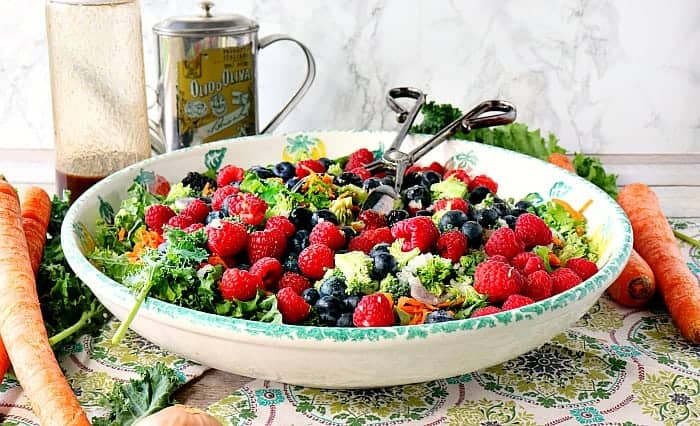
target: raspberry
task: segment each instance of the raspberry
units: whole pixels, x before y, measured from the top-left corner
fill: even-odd
[[[191,217],[184,215],[176,215],[169,219],[167,225],[171,227],[182,229],[187,228],[197,222]]]
[[[373,246],[381,243],[385,243],[389,244],[393,243],[395,239],[391,231],[388,227],[385,226],[380,228],[364,231],[361,235],[369,239]]]
[[[147,188],[149,192],[153,194],[158,195],[165,197],[169,193],[171,186],[167,179],[160,175],[156,174],[154,180],[148,183]]]
[[[394,324],[394,313],[392,301],[383,293],[375,293],[375,294],[363,296],[354,311],[353,316],[353,324],[358,327],[377,327],[390,326]]]
[[[301,178],[308,176],[311,172],[318,173],[325,173],[325,168],[322,163],[317,160],[307,159],[298,162],[296,166],[296,177]]]
[[[213,210],[221,210],[225,199],[229,196],[236,194],[240,192],[238,188],[233,186],[227,186],[229,185],[218,188],[211,197],[212,202],[211,202]]]
[[[270,257],[264,257],[259,259],[250,267],[249,272],[254,275],[260,278],[262,283],[262,287],[264,290],[271,291],[276,288],[278,282],[282,276],[283,272],[282,266],[278,259]]]
[[[363,181],[368,179],[372,176],[371,173],[366,168],[362,167],[357,167],[350,170],[350,172],[359,176]]]
[[[534,253],[530,252],[524,252],[518,254],[511,260],[511,264],[527,275],[539,270],[544,270],[545,266],[543,260],[539,256]]]
[[[538,270],[528,275],[525,281],[522,293],[524,295],[531,298],[536,301],[546,299],[552,295],[552,291],[553,281],[547,272],[543,270]]]
[[[535,253],[531,252],[523,252],[518,254],[511,259],[510,264],[515,267],[522,271],[526,267],[527,261],[534,257],[539,257]]]
[[[498,187],[497,183],[489,177],[485,175],[478,175],[468,183],[468,190],[471,191],[480,186],[486,187],[490,190],[492,194],[496,194]]]
[[[505,311],[518,308],[524,306],[534,303],[535,301],[529,297],[518,294],[515,294],[508,297],[502,306],[502,310]]]
[[[436,201],[433,206],[433,210],[436,212],[444,210],[458,210],[468,213],[468,205],[467,201],[461,198],[444,198]]]
[[[525,248],[528,249],[538,245],[547,245],[551,243],[552,239],[552,231],[542,219],[535,215],[530,213],[524,213],[517,218],[515,226],[515,233],[521,241],[525,244]]]
[[[291,272],[285,272],[281,279],[279,280],[278,287],[281,291],[281,289],[289,287],[293,289],[296,294],[301,294],[303,290],[311,287],[309,280],[303,276],[297,273]]]
[[[565,267],[570,269],[576,273],[582,280],[586,280],[598,272],[598,268],[596,264],[584,258],[572,258],[565,263]]]
[[[485,307],[479,308],[475,310],[474,311],[471,315],[470,318],[480,317],[482,316],[489,315],[501,312],[503,311],[499,308],[495,306],[487,306]]]
[[[449,177],[453,177],[463,182],[464,184],[469,185],[472,179],[471,178],[465,170],[461,169],[454,169],[447,171],[444,175],[443,180],[447,180]]]
[[[374,160],[374,154],[366,148],[362,148],[349,155],[348,162],[347,162],[344,171],[350,171],[358,167],[364,166]]]
[[[204,222],[210,211],[210,210],[206,203],[200,199],[193,199],[181,212],[180,210],[180,215],[190,216],[196,222],[200,223]]]
[[[492,303],[503,302],[509,295],[520,293],[522,286],[522,276],[515,268],[501,262],[487,261],[479,264],[475,270],[474,281],[474,289],[479,293],[488,295],[488,301]]]
[[[300,252],[298,259],[299,268],[304,275],[310,279],[317,280],[323,277],[327,269],[332,269],[334,266],[334,255],[332,250],[327,246],[319,244],[311,244]]]
[[[318,222],[309,235],[309,242],[312,244],[322,244],[327,246],[334,250],[340,249],[346,244],[345,235],[338,226],[328,221]]]
[[[433,162],[427,166],[427,169],[431,170],[441,175],[441,176],[445,173],[445,169],[441,163],[437,162]]]
[[[568,268],[561,268],[556,270],[551,273],[552,283],[553,281],[552,290],[552,294],[558,294],[571,288],[577,285],[582,282],[581,278],[572,270]]]
[[[370,238],[363,234],[358,236],[351,239],[348,245],[348,251],[361,251],[365,253],[365,254],[369,254],[372,249],[375,245]]]
[[[458,230],[451,230],[439,236],[436,246],[437,250],[441,257],[449,259],[454,263],[459,262],[459,259],[467,252],[467,238]]]
[[[200,223],[193,223],[193,224],[183,229],[187,233],[192,233],[204,228],[204,224]]]
[[[229,215],[237,216],[245,223],[251,225],[256,226],[262,223],[268,207],[267,203],[256,195],[247,193],[229,199],[228,210]]]
[[[523,270],[524,275],[528,275],[537,271],[545,270],[545,265],[543,260],[538,256],[537,257],[531,258],[527,261],[526,265]]]
[[[214,254],[224,258],[236,255],[248,244],[248,235],[246,229],[242,224],[229,222],[224,220],[213,220],[206,228],[208,238],[207,243],[208,249]]]
[[[505,256],[499,255],[493,255],[495,256],[490,256],[488,259],[488,261],[494,261],[503,263],[507,265],[509,265],[509,261],[508,260]]]
[[[243,181],[245,173],[245,169],[231,165],[226,165],[220,169],[217,175],[216,182],[219,188],[230,184],[239,182]]]
[[[156,204],[148,207],[145,214],[145,221],[148,228],[161,234],[163,225],[167,224],[170,219],[175,216],[175,212],[169,207],[161,204]]]
[[[402,251],[409,251],[416,247],[423,253],[429,252],[439,237],[439,231],[431,219],[425,216],[418,216],[395,223],[391,230],[392,234],[396,239],[403,238],[404,240],[402,247]]]
[[[265,230],[277,229],[281,231],[286,237],[291,237],[295,233],[296,229],[295,227],[289,219],[283,216],[275,216],[268,219],[265,225]]]
[[[386,226],[386,219],[384,215],[376,211],[372,210],[365,210],[360,213],[357,220],[363,222],[365,226],[364,229],[369,230],[380,228]]]
[[[513,230],[507,227],[503,227],[498,229],[492,233],[485,245],[485,251],[489,256],[498,255],[502,255],[509,259],[513,258],[524,250],[523,244],[517,237]]]
[[[416,165],[411,165],[413,166],[408,167],[405,172],[405,175],[408,175],[412,173],[418,173],[424,171],[425,169],[424,167]]]
[[[282,314],[283,322],[287,324],[295,324],[300,322],[307,318],[312,307],[298,294],[291,287],[287,287],[281,289],[276,295],[278,308],[281,314]]]
[[[252,232],[249,236],[247,246],[248,258],[251,264],[253,264],[260,259],[266,257],[271,257],[279,259],[284,255],[287,243],[286,238],[282,232],[273,228],[272,230],[258,231]]]
[[[227,300],[237,300],[244,301],[252,299],[257,294],[257,288],[263,286],[260,278],[247,271],[234,268],[230,269],[227,269],[223,274],[219,287],[223,298]]]

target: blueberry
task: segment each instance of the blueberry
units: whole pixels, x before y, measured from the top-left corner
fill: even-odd
[[[200,196],[196,198],[198,198],[202,201],[206,203],[209,206],[211,206],[211,201],[212,203],[211,197],[205,196]]]
[[[468,209],[467,216],[468,220],[473,221],[477,221],[476,210],[472,204],[470,204],[468,205]]]
[[[221,211],[218,211],[214,210],[216,211],[211,211],[207,216],[205,220],[205,224],[210,224],[213,220],[220,219],[224,217]]]
[[[421,184],[429,189],[433,184],[438,183],[442,180],[441,176],[437,172],[430,170],[421,173]]]
[[[356,186],[361,187],[363,183],[362,178],[358,175],[354,173],[348,172],[343,172],[338,176],[334,178],[334,183],[339,186],[343,186],[351,184]]]
[[[483,239],[483,230],[482,226],[478,223],[474,221],[468,221],[463,224],[461,228],[461,232],[467,237],[469,248],[477,248],[482,245]]]
[[[357,232],[350,226],[341,226],[340,229],[344,234],[347,245],[349,243],[351,239],[357,235]]]
[[[289,219],[296,228],[297,229],[303,229],[310,230],[312,227],[311,221],[313,213],[307,208],[298,206],[294,208],[289,215]]]
[[[387,226],[391,227],[396,223],[409,218],[410,214],[405,210],[401,209],[391,210],[388,214],[386,219],[387,223]]]
[[[433,214],[431,211],[423,209],[424,210],[419,210],[416,212],[416,216],[425,216],[429,217],[433,215]]]
[[[312,213],[311,224],[312,228],[316,226],[319,223],[323,221],[328,221],[338,226],[339,222],[334,213],[327,209],[320,209]]]
[[[321,312],[318,317],[321,324],[329,326],[333,326],[337,323],[338,317],[337,315],[333,315],[327,312]]]
[[[477,213],[477,221],[484,227],[490,227],[496,224],[497,219],[499,218],[499,214],[497,210],[491,207],[487,207],[478,212]]]
[[[515,203],[514,207],[518,209],[521,209],[525,211],[533,207],[531,203],[532,202],[530,202],[526,200],[521,200],[516,203]]]
[[[323,166],[326,172],[328,169],[334,162],[328,158],[324,157],[320,158],[318,160]]]
[[[250,168],[249,171],[253,172],[261,179],[273,178],[276,175],[269,168],[260,166],[259,165],[255,165]]]
[[[393,188],[395,185],[395,180],[394,176],[388,175],[381,179],[382,184],[389,186]]]
[[[397,264],[395,258],[390,254],[381,252],[376,254],[373,258],[373,267],[371,273],[372,278],[379,280],[383,279],[387,274],[396,272],[397,268]]]
[[[428,207],[431,203],[431,196],[430,191],[421,185],[415,185],[408,188],[404,193],[403,200],[405,206],[416,209],[424,209]]]
[[[354,312],[354,311],[362,297],[363,296],[357,295],[350,295],[352,296],[347,296],[343,301],[344,308],[345,312]]]
[[[287,255],[283,261],[283,267],[285,271],[299,273],[301,272],[298,263],[298,255],[294,253],[291,253]]]
[[[304,229],[298,229],[293,236],[289,238],[289,250],[293,253],[299,253],[305,248],[309,245],[309,231]]]
[[[375,177],[371,177],[363,182],[362,188],[366,191],[368,192],[377,187],[381,185],[382,183],[380,179]]]
[[[509,214],[509,210],[507,205],[504,203],[493,202],[495,203],[491,207],[496,210],[499,216],[499,217],[503,217]]]
[[[296,175],[296,168],[292,163],[285,161],[282,162],[278,163],[274,166],[273,171],[274,175],[286,181]]]
[[[299,182],[299,178],[294,177],[289,179],[285,182],[287,189],[292,190],[297,183]]]
[[[354,326],[353,319],[353,315],[351,312],[347,312],[342,314],[341,315],[337,320],[335,325],[338,327],[352,327]]]
[[[404,178],[402,185],[403,188],[408,188],[413,186],[420,185],[422,181],[421,174],[417,172],[412,172],[405,175]]]
[[[461,227],[468,219],[467,215],[461,210],[451,210],[444,213],[440,218],[438,225],[440,232],[446,232],[453,229],[460,229]]]
[[[318,300],[319,300],[320,296],[319,292],[314,288],[308,288],[304,290],[303,290],[301,294],[302,298],[311,306],[315,305]]]
[[[450,312],[443,310],[438,310],[432,312],[427,315],[425,322],[426,324],[444,322],[454,320],[454,316]]]
[[[375,257],[377,254],[382,253],[389,253],[389,249],[390,245],[387,243],[379,243],[373,247],[369,254],[370,257]]]
[[[514,230],[517,219],[518,218],[512,215],[504,215],[503,218],[507,224],[509,228]]]
[[[323,281],[319,289],[319,293],[323,296],[333,296],[337,298],[342,300],[346,295],[346,283],[340,277],[331,276]]]
[[[328,295],[322,295],[315,303],[314,307],[319,314],[328,314],[334,316],[336,319],[342,311],[342,302],[338,298]]]
[[[519,208],[512,208],[511,210],[510,208],[509,214],[517,218],[518,217],[523,214],[528,212],[526,210]]]
[[[482,186],[479,186],[469,193],[469,202],[472,204],[478,204],[485,199],[487,195],[491,193],[489,188]]]

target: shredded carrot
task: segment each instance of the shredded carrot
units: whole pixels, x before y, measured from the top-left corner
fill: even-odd
[[[584,203],[578,211],[579,213],[583,214],[592,203],[593,201],[591,198]]]
[[[564,242],[559,238],[555,236],[553,236],[552,239],[553,244],[559,247],[563,247],[564,246]]]
[[[225,269],[228,267],[226,263],[220,256],[216,255],[209,256],[207,263],[209,264],[214,265],[222,265]]]
[[[585,231],[584,227],[579,225],[579,226],[576,227],[576,232],[578,236],[580,236],[584,235]]]
[[[126,236],[126,232],[125,228],[122,227],[118,232],[118,241],[123,242]]]
[[[212,195],[215,191],[212,188],[209,182],[207,182],[203,188],[202,191],[202,195],[204,196],[208,196]]]
[[[561,265],[561,261],[560,260],[554,253],[550,252],[549,251],[548,258],[549,262],[551,266],[557,267]]]
[[[148,231],[142,228],[136,232],[136,241],[134,247],[131,252],[127,252],[126,255],[131,263],[137,263],[141,255],[145,252],[146,248],[156,248],[165,241],[161,235],[154,231]]]
[[[583,221],[584,219],[583,215],[578,211],[573,208],[570,204],[563,200],[556,198],[551,198],[554,203],[559,205],[563,207],[572,217],[573,218],[578,221]]]

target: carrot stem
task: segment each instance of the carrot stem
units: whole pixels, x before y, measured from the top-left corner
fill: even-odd
[[[98,313],[97,305],[93,304],[90,310],[81,314],[81,316],[77,322],[51,337],[49,339],[49,343],[52,347],[56,345],[69,337],[79,330],[93,317]]]
[[[675,230],[673,230],[673,234],[679,239],[683,241],[696,247],[700,248],[700,241],[697,240],[679,231]]]

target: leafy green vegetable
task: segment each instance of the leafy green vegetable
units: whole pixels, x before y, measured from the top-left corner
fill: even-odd
[[[597,260],[598,256],[594,246],[590,242],[588,237],[584,232],[586,224],[585,220],[577,220],[570,215],[566,208],[559,204],[552,201],[536,206],[537,213],[545,222],[549,227],[556,231],[563,243],[563,247],[556,246],[552,249],[563,265],[569,258],[585,257],[594,262]]]
[[[250,319],[278,324],[282,324],[282,316],[277,307],[277,300],[275,295],[266,295],[260,288],[253,299],[246,301],[233,300],[233,301],[226,300],[217,304],[215,312],[220,315],[224,315],[239,318]]]
[[[431,256],[424,265],[421,266],[416,269],[416,275],[426,290],[438,298],[445,291],[447,278],[451,276],[453,271],[451,261],[438,256]]]
[[[111,412],[108,416],[92,418],[92,425],[97,426],[131,426],[139,420],[173,404],[172,396],[180,381],[175,372],[160,362],[151,367],[136,367],[136,371],[142,376],[138,379],[132,379],[128,382],[116,384],[110,393],[103,398],[100,404]]]
[[[304,200],[303,195],[298,193],[292,193],[284,184],[280,179],[261,179],[256,173],[250,172],[246,172],[243,180],[240,185],[240,191],[253,193],[267,202],[269,207],[266,216],[269,217],[277,215],[287,216],[291,210]]]
[[[479,263],[485,261],[487,257],[484,251],[480,250],[472,250],[467,254],[461,257],[458,264],[457,271],[458,279],[464,280],[466,276],[466,278],[473,280],[475,270]]]
[[[577,174],[578,175],[588,180],[600,188],[614,198],[616,198],[618,193],[617,184],[617,175],[606,173],[599,159],[583,155],[584,154],[577,153],[574,157],[573,164]]]
[[[354,251],[335,255],[335,270],[340,272],[346,280],[346,293],[350,295],[359,294],[371,294],[377,291],[379,285],[377,281],[373,280],[370,275],[373,267],[373,262],[371,257],[360,251]]]
[[[474,310],[488,305],[487,301],[488,297],[487,295],[483,295],[477,292],[470,283],[470,280],[465,280],[453,284],[448,291],[449,297],[454,299],[462,297],[465,299],[459,309],[455,314],[455,319],[462,319],[470,317]]]
[[[61,246],[60,229],[68,208],[69,194],[64,192],[63,197],[53,196],[51,214],[43,257],[37,276],[37,287],[42,313],[47,331],[50,337],[50,343],[54,346],[68,338],[78,334],[91,333],[99,329],[108,316],[106,311],[86,285],[81,282],[71,269],[66,260]]]
[[[438,104],[434,101],[430,101],[424,105],[421,111],[423,116],[422,123],[415,125],[411,128],[411,133],[436,134],[450,123],[459,118],[464,114],[458,109],[449,104]]]
[[[168,205],[172,205],[176,200],[182,198],[195,196],[196,192],[188,185],[184,185],[181,181],[172,186],[165,199],[164,203]]]

